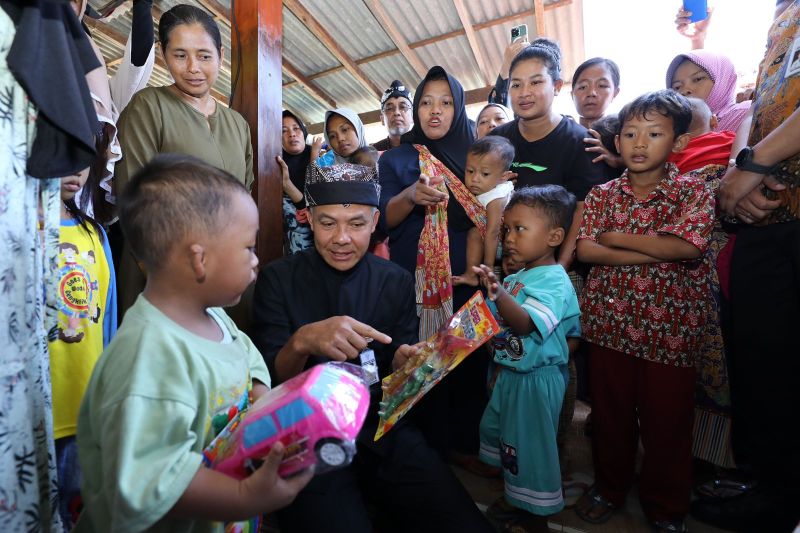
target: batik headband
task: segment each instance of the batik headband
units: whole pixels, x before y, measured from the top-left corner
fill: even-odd
[[[346,163],[321,168],[315,161],[307,168],[305,188],[305,197],[308,206],[341,204],[346,205],[355,204],[379,207],[380,186],[377,179],[377,171],[369,167]]]

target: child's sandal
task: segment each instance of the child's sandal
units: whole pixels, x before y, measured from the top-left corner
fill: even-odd
[[[606,522],[610,519],[617,507],[601,495],[595,484],[575,503],[574,510],[578,517],[587,522],[595,524],[602,524]]]
[[[654,533],[688,533],[688,528],[682,520],[667,520],[661,521],[652,522],[651,525]]]
[[[501,531],[504,533],[538,533],[542,531],[542,527],[547,527],[541,523],[541,517],[535,517],[528,513],[522,513],[504,523]]]
[[[512,521],[524,512],[513,506],[506,501],[504,496],[500,496],[487,508],[486,515],[491,519],[501,523],[505,523]]]

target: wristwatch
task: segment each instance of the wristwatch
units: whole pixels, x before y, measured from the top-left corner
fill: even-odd
[[[747,171],[759,174],[767,175],[772,174],[776,165],[768,166],[758,164],[753,161],[754,155],[754,149],[749,146],[744,146],[735,158],[735,163],[736,167],[744,171]]]

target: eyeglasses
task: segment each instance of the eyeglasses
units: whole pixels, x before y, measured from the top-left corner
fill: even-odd
[[[401,113],[405,113],[411,110],[412,108],[409,104],[401,103],[398,107],[392,104],[386,105],[383,109],[384,113],[388,115],[392,114],[399,110]]]

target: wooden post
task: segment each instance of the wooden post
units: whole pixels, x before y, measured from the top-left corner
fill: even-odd
[[[543,0],[534,0],[534,12],[536,27],[536,37],[546,37],[545,8],[543,4]]]
[[[259,211],[260,221],[257,245],[257,252],[261,266],[281,256],[283,236],[282,223],[282,178],[274,157],[281,154],[282,70],[282,0],[236,0],[234,4],[231,38],[232,86],[235,92],[231,106],[243,115],[249,124],[253,146],[255,179],[253,192]]]

